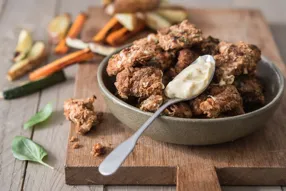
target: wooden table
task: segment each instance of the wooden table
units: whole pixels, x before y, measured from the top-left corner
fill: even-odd
[[[50,190],[83,190],[104,191],[104,186],[79,186],[73,187],[65,184],[64,175],[64,165],[68,132],[70,123],[64,120],[62,106],[65,99],[72,97],[74,84],[74,80],[77,66],[66,69],[68,80],[66,83],[55,86],[38,93],[20,99],[9,101],[0,100],[0,190]],[[26,28],[32,31],[34,40],[40,40],[47,41],[47,35],[46,31],[47,25],[51,18],[59,13],[68,12],[75,16],[79,11],[84,10],[90,5],[99,5],[99,1],[91,0],[45,0],[40,1],[34,0],[0,0],[0,56],[1,60],[0,79],[0,90],[13,85],[5,79],[7,71],[11,65],[10,60],[17,41],[17,36],[21,28]],[[280,0],[273,1],[263,0],[253,0],[250,2],[247,0],[221,0],[217,1],[207,0],[194,0],[190,1],[185,0],[177,2],[185,6],[202,7],[212,7],[216,8],[221,7],[227,8],[232,7],[242,7],[259,8],[266,14],[266,18],[270,21],[272,31],[279,47],[285,62],[286,60],[286,12],[283,10],[286,6],[286,0]],[[42,145],[48,150],[49,156],[46,162],[55,167],[55,171],[43,166],[33,163],[22,162],[13,158],[11,150],[11,142],[15,135],[22,135],[31,138]],[[48,122],[41,125],[32,130],[23,130],[23,123],[32,115],[41,108],[48,102],[52,102],[55,109],[55,114]],[[160,186],[156,187],[114,186],[109,186],[105,189],[114,191],[125,190],[175,190],[175,187],[164,187]],[[278,187],[225,187],[222,189],[226,191],[245,190],[265,190],[280,191],[284,188]],[[54,60],[55,56],[50,56],[48,61]],[[177,3],[174,0],[170,2]]]

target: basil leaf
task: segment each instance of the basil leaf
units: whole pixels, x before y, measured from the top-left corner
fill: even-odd
[[[24,129],[27,129],[35,125],[48,119],[52,113],[52,104],[48,103],[50,104],[48,104],[41,110],[29,119],[24,125]]]
[[[42,161],[42,160],[46,155],[47,157],[47,153],[43,147],[37,144],[31,140],[25,137],[21,136],[15,136],[12,143],[12,151],[15,158],[21,160],[25,160],[30,161],[37,162],[48,167],[53,169],[54,168],[50,166]]]

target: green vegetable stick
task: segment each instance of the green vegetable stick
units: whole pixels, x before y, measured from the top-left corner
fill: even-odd
[[[43,162],[43,158],[48,155],[45,149],[41,146],[29,139],[25,137],[21,136],[17,136],[13,139],[12,146],[12,151],[15,158],[20,160],[37,162],[52,169],[54,169],[53,167]]]
[[[24,129],[27,129],[31,127],[48,119],[51,115],[53,111],[52,104],[48,103],[45,107],[29,119],[24,125]]]

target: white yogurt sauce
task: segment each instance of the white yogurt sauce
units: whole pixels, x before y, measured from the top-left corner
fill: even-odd
[[[165,89],[165,95],[170,98],[179,98],[186,99],[191,98],[200,94],[201,94],[204,89],[208,86],[211,77],[212,79],[215,68],[215,61],[213,57],[209,55],[203,55],[205,56],[200,56],[195,62],[187,67],[176,76],[172,81],[168,83],[167,87]]]

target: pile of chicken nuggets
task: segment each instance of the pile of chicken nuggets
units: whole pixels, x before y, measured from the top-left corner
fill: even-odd
[[[223,41],[213,37],[203,37],[202,31],[186,20],[178,24],[158,31],[158,34],[151,34],[145,38],[135,41],[132,46],[126,48],[111,57],[108,63],[107,72],[109,76],[116,76],[116,80],[114,84],[117,90],[116,95],[126,102],[135,106],[144,111],[154,112],[168,99],[164,93],[164,89],[171,80],[200,56],[208,54],[214,56],[216,63],[215,75],[209,87],[199,96],[193,100],[172,105],[164,111],[164,115],[186,118],[214,118],[232,116],[243,114],[266,104],[262,84],[256,75],[256,71],[257,65],[261,59],[261,50],[254,45],[243,42],[231,43]]]

